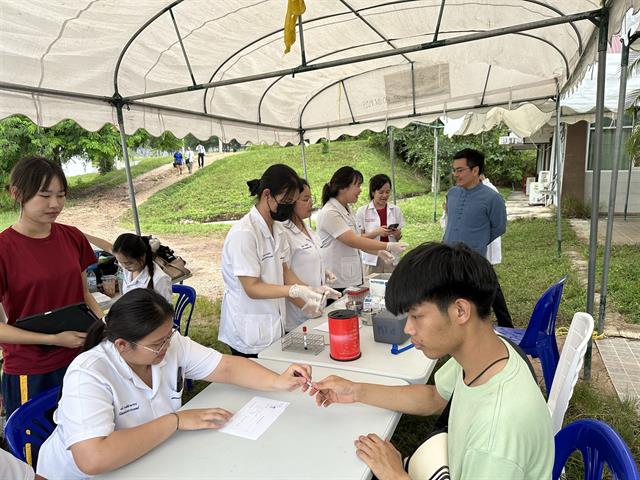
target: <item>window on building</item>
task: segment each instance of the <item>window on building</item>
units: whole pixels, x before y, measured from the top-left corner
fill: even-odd
[[[603,133],[603,154],[601,162],[601,170],[611,170],[613,162],[613,158],[615,151],[615,122],[610,118],[605,118],[604,123],[605,127]],[[623,156],[619,166],[619,170],[629,170],[630,157],[626,150],[626,143],[631,133],[633,125],[633,115],[626,113],[624,117],[624,121],[622,135],[622,142]],[[590,124],[588,159],[587,170],[592,170],[594,152],[595,130],[595,124]]]

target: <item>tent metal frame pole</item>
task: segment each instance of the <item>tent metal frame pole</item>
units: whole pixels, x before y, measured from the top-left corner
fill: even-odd
[[[55,96],[66,97],[73,99],[86,100],[93,100],[99,102],[111,103],[113,101],[113,97],[103,96],[53,89],[31,86],[11,83],[9,82],[0,82],[0,90],[6,90],[22,92],[33,94],[38,94]]]
[[[434,135],[434,157],[432,183],[432,187],[434,199],[434,205],[433,222],[436,223],[437,221],[437,199],[439,186],[438,157],[438,133],[437,122],[435,128],[433,129]]]
[[[627,222],[627,217],[629,200],[631,181],[633,170],[634,163],[632,158],[629,159],[629,164],[627,180],[627,185],[625,195],[624,217],[624,221]],[[631,133],[635,128],[637,115],[636,102],[634,102],[632,106],[632,124]],[[632,44],[637,40],[640,39],[640,32],[636,32],[628,38],[628,48],[630,49]]]
[[[492,67],[491,63],[488,67],[488,69],[482,94],[480,105],[482,105],[484,104],[484,100],[487,88],[491,70],[493,68]]]
[[[139,100],[182,93],[223,86],[244,83],[287,75],[293,75],[372,60],[384,58],[438,48],[501,36],[531,30],[570,23],[583,20],[593,20],[608,15],[606,9],[599,9],[569,15],[516,25],[439,40],[388,50],[366,54],[314,64],[241,77],[209,82],[201,84],[128,96],[123,98],[124,103],[134,100]]]
[[[397,204],[396,186],[395,171],[395,148],[394,131],[394,127],[390,126],[388,129],[388,139],[389,145],[390,165],[391,171],[392,189],[393,201],[394,205]]]
[[[560,125],[561,113],[560,93],[558,92],[556,100],[556,105],[555,118],[556,122],[554,136],[555,162],[554,162],[556,190],[556,218],[557,252],[557,256],[560,257],[562,253],[562,225],[561,202],[561,196],[563,165],[560,164],[562,155],[562,150],[561,146],[562,142]]]
[[[415,77],[414,66],[414,62],[412,62],[411,65],[411,72],[412,94],[412,112],[414,116],[416,113],[416,90]]]
[[[306,57],[306,53],[304,43],[304,37],[303,26],[302,15],[298,15],[298,26],[300,42],[301,64],[301,65],[306,66],[307,64]]]
[[[170,7],[169,12],[180,46],[192,81],[193,86],[197,84],[192,69],[181,35],[172,9]]]
[[[345,0],[339,0],[345,7],[371,30],[379,37],[388,45],[392,48],[397,49],[395,45],[366,19],[361,15],[359,11],[354,8]],[[402,54],[403,58],[409,63],[412,63],[411,59],[406,56],[407,55]]]
[[[300,137],[301,153],[301,157],[303,169],[304,178],[308,181],[307,165],[306,161],[305,150],[304,131],[300,131]]]
[[[440,27],[442,19],[446,0],[442,0],[440,6],[439,10],[438,17],[434,33],[433,42],[437,41],[440,29]]]
[[[603,333],[606,312],[608,281],[615,214],[619,167],[622,158],[624,154],[622,133],[624,124],[625,103],[627,84],[627,70],[629,58],[629,46],[622,42],[620,73],[619,93],[617,111],[618,120],[616,126],[614,141],[614,154],[612,162],[607,222],[604,250],[603,267],[601,284],[598,323],[598,335]]]
[[[304,131],[301,129],[299,133],[300,137],[301,153],[301,157],[303,169],[304,179],[308,181],[307,165],[305,152],[305,148]],[[310,229],[312,227],[312,215],[307,220]]]
[[[597,250],[597,238],[599,214],[599,206],[601,163],[603,147],[604,98],[606,74],[606,63],[608,32],[608,10],[599,18],[597,87],[596,98],[596,114],[593,163],[592,164],[592,204],[590,224],[590,233],[587,290],[587,312],[593,316],[594,311]],[[587,347],[584,364],[584,378],[589,382],[591,375],[592,340],[590,340]]]
[[[125,165],[125,169],[127,181],[129,197],[132,210],[134,226],[137,234],[141,236],[141,231],[135,195],[127,146],[126,141],[126,137],[124,124],[123,111],[122,112],[123,105],[120,103],[116,105],[118,125],[120,135],[123,158]]]
[[[343,81],[341,81],[342,88],[344,92],[345,97],[349,110],[351,118],[354,123],[357,123],[354,115],[353,111],[347,91],[346,86],[343,79]]]
[[[625,195],[624,218],[625,223],[627,221],[627,217],[629,200],[631,181],[633,171],[634,159],[630,157],[629,162],[629,166],[628,170],[627,183]],[[635,128],[636,118],[637,114],[636,110],[635,101],[632,107],[633,111],[632,116],[632,124],[631,133]]]

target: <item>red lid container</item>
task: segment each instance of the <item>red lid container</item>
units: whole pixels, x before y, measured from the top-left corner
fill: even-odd
[[[340,361],[351,361],[360,358],[361,354],[360,349],[359,326],[359,321],[358,316],[355,311],[343,309],[333,311],[328,314],[329,337],[330,343],[330,357],[335,360]]]

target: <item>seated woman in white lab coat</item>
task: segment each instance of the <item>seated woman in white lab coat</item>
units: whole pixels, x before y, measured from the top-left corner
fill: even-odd
[[[291,391],[298,388],[305,390],[305,383],[310,377],[310,367],[293,365],[279,375],[248,359],[221,354],[180,335],[173,327],[173,308],[162,296],[150,289],[136,289],[127,293],[114,304],[102,323],[97,323],[88,333],[85,349],[70,365],[64,377],[62,395],[53,419],[58,426],[40,449],[37,473],[50,480],[61,479],[68,480],[85,478],[114,470],[139,458],[169,438],[178,430],[216,429],[222,427],[233,413],[221,408],[192,409],[179,411],[185,378],[202,379],[210,382],[227,383],[267,391]],[[293,376],[296,371],[303,377]]]
[[[347,287],[361,285],[364,281],[360,250],[380,257],[390,263],[394,261],[394,254],[398,254],[407,248],[408,244],[397,242],[384,242],[361,236],[359,227],[349,205],[357,202],[363,180],[362,173],[348,166],[344,166],[336,171],[329,182],[323,187],[322,198],[323,206],[317,218],[317,228],[322,244],[322,255],[326,268],[330,269],[336,276],[334,287],[340,291]]]
[[[313,205],[313,199],[308,182],[304,179],[300,179],[302,187],[299,197],[296,202],[290,219],[283,223],[290,250],[290,257],[289,268],[299,279],[307,285],[316,287],[331,283],[335,278],[331,272],[325,269],[321,251],[321,243],[318,234],[308,225],[303,221],[311,216]],[[285,330],[289,332],[313,316],[317,316],[322,312],[305,312],[297,305],[291,301],[287,301],[287,309]]]
[[[356,217],[361,233],[364,237],[370,238],[384,242],[397,242],[401,239],[404,220],[400,207],[388,202],[391,191],[391,179],[385,174],[378,174],[370,178],[369,185],[369,203],[360,207],[356,213]],[[365,276],[375,273],[391,273],[397,261],[389,263],[383,261],[376,255],[362,252],[362,258]]]
[[[289,268],[290,250],[282,222],[289,219],[300,195],[300,179],[294,170],[284,164],[276,164],[269,167],[263,174],[261,178],[247,182],[251,195],[257,198],[255,207],[231,228],[225,240],[222,252],[222,272],[225,288],[221,311],[219,339],[231,348],[232,354],[253,357],[285,334],[286,316],[286,298],[290,299],[306,311],[313,312],[320,310],[328,295],[338,298],[340,294],[325,286],[309,287]]]

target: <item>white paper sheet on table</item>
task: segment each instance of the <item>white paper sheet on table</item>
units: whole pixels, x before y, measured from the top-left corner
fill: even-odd
[[[224,427],[219,430],[221,432],[253,440],[257,440],[284,411],[290,403],[281,401],[255,396],[237,412]]]
[[[329,332],[328,321],[321,324],[320,324],[313,328],[315,330],[317,330],[328,333]],[[362,328],[362,324],[359,324],[359,328]]]

